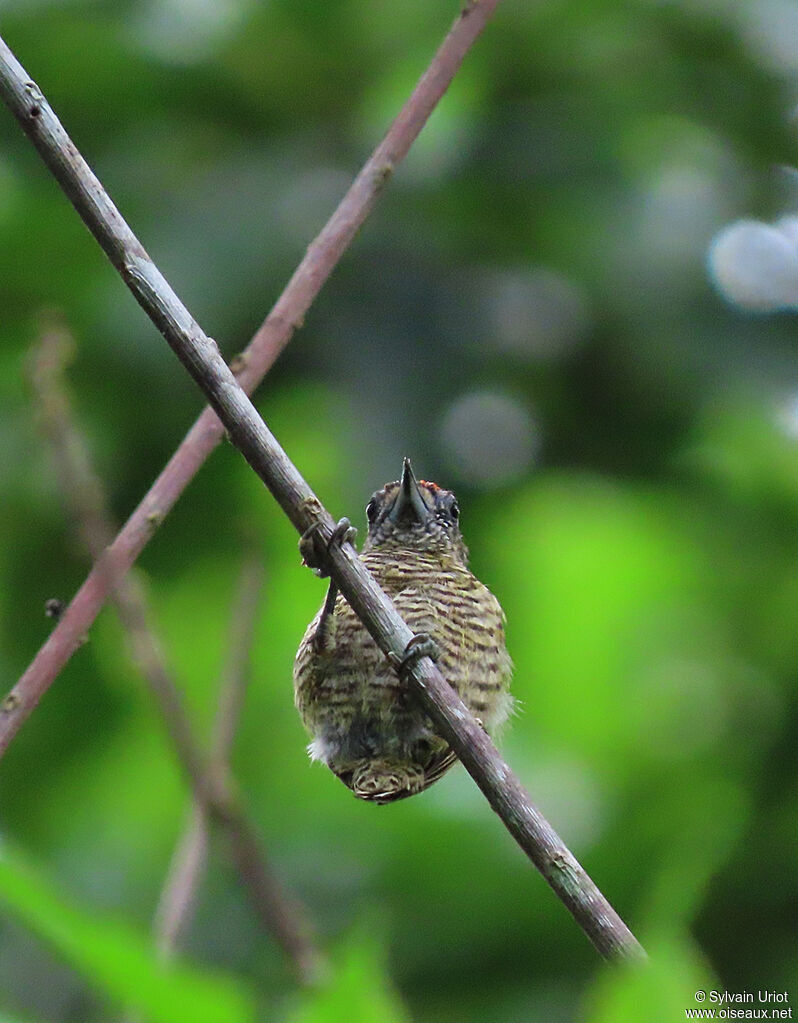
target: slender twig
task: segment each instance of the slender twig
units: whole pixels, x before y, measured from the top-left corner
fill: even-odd
[[[395,167],[402,161],[456,73],[465,54],[480,33],[499,0],[482,0],[456,21],[381,143],[364,165],[335,211],[313,242],[269,314],[243,353],[231,363],[243,390],[249,395],[255,389],[304,319],[305,314],[372,209]],[[42,647],[0,707],[0,757],[70,657],[81,646],[90,627],[112,591],[113,581],[128,570],[223,436],[225,430],[211,407],[205,409],[104,555],[89,574]],[[32,91],[25,108],[33,119],[39,117],[36,84],[25,81]],[[4,43],[1,52],[14,60]]]
[[[212,758],[221,770],[229,763],[234,736],[238,726],[246,690],[251,676],[251,661],[260,607],[260,600],[264,577],[263,558],[258,550],[252,549],[244,559],[234,598],[231,618],[227,660],[222,673],[212,746]]]
[[[263,562],[258,552],[253,551],[245,559],[235,595],[231,620],[228,660],[223,671],[215,720],[212,750],[212,765],[214,770],[225,775],[229,772],[229,761],[245,692],[250,675],[250,664],[263,579]],[[206,807],[195,798],[186,824],[176,847],[157,907],[154,928],[158,950],[163,958],[171,958],[181,933],[186,929],[192,912],[207,857],[209,834],[209,822]],[[243,857],[235,856],[236,863],[241,863]],[[255,904],[260,905],[263,900],[258,896]]]
[[[115,581],[112,597],[135,659],[156,700],[178,756],[193,789],[195,806],[190,825],[171,867],[166,891],[158,912],[158,941],[162,951],[169,950],[190,907],[206,852],[208,818],[217,819],[228,834],[234,850],[234,859],[257,914],[285,951],[302,982],[314,981],[322,961],[308,935],[303,913],[283,891],[267,863],[254,829],[236,795],[227,763],[247,675],[249,649],[253,640],[261,567],[252,556],[246,562],[235,601],[230,660],[225,669],[217,713],[212,758],[206,758],[195,736],[176,684],[168,668],[159,638],[149,619],[146,594],[138,577],[132,573]],[[31,377],[37,399],[42,429],[52,450],[61,490],[80,537],[92,557],[97,557],[113,531],[103,488],[92,467],[86,444],[74,421],[63,375],[74,344],[65,328],[53,324],[42,332],[31,361]]]
[[[174,850],[156,909],[153,927],[156,947],[160,956],[165,960],[171,959],[181,936],[189,926],[207,861],[209,841],[209,822],[206,807],[195,799],[190,807],[187,819]]]
[[[215,343],[199,327],[155,266],[65,132],[40,90],[31,81],[5,45],[0,43],[0,93],[134,295],[205,394],[235,444],[272,493],[298,532],[315,529],[323,541],[330,541],[334,527],[333,520],[266,426],[221,356]],[[433,721],[469,771],[501,819],[600,952],[608,958],[645,956],[635,938],[539,811],[481,727],[427,656],[413,663],[405,674]],[[348,542],[331,545],[326,564],[330,575],[384,653],[400,662],[413,634]],[[481,25],[498,1],[476,0],[464,9],[456,25]]]

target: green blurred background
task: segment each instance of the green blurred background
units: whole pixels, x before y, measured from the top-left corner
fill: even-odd
[[[330,510],[363,526],[365,501],[411,457],[419,474],[457,490],[474,569],[506,607],[519,710],[501,746],[537,802],[655,958],[644,976],[609,971],[510,839],[461,768],[421,797],[382,809],[356,802],[329,772],[308,762],[290,685],[293,652],[325,589],[300,563],[294,533],[243,459],[227,444],[217,451],[141,558],[169,657],[199,728],[210,731],[244,537],[256,530],[268,573],[252,683],[234,755],[236,774],[286,887],[304,900],[335,966],[321,992],[298,993],[275,945],[261,932],[218,842],[177,974],[159,972],[149,947],[152,912],[188,807],[182,774],[109,609],[9,750],[0,777],[0,1020],[117,1021],[131,1002],[142,1019],[240,1020],[317,1021],[678,1021],[699,989],[798,990],[798,764],[798,352],[794,314],[743,316],[714,294],[704,266],[711,237],[731,219],[797,212],[798,35],[795,0],[547,0],[505,0],[411,154],[256,398],[265,419]],[[0,2],[1,30],[178,293],[228,357],[242,349],[431,57],[458,7],[428,0],[152,0],[148,2]],[[131,512],[202,406],[196,388],[119,281],[7,112],[0,110],[0,677],[9,689],[47,635],[44,600],[73,595],[88,568],[63,511],[48,453],[37,431],[25,365],[43,308],[62,309],[80,344],[71,376],[76,408],[120,521]]]

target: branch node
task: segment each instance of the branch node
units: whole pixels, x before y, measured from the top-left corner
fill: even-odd
[[[65,609],[65,602],[58,598],[48,598],[45,603],[44,612],[46,617],[53,619],[57,622],[61,617]]]
[[[30,80],[25,83],[24,90],[29,103],[27,111],[28,115],[31,119],[37,119],[41,114],[43,105],[46,101],[42,92],[34,81]]]
[[[149,511],[146,516],[146,522],[153,532],[160,526],[165,516],[163,510],[154,507],[153,510]]]
[[[149,259],[138,241],[136,247],[132,246],[125,254],[125,258],[120,265],[120,274],[128,285],[137,295],[139,289],[146,288],[149,280],[147,272]]]
[[[11,713],[19,706],[21,702],[20,698],[15,691],[11,690],[5,698],[0,706],[3,713]]]
[[[392,161],[385,161],[384,163],[375,168],[374,179],[376,187],[380,190],[384,188],[388,183],[394,171],[394,165]]]
[[[216,355],[221,355],[220,349],[216,340],[208,335],[205,335],[199,327],[196,333],[192,336],[192,340],[195,346],[200,347],[208,347]]]

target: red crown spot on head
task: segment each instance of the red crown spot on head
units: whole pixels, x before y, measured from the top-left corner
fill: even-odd
[[[420,480],[419,485],[427,488],[433,492],[437,492],[441,489],[436,483],[429,481],[424,480]]]

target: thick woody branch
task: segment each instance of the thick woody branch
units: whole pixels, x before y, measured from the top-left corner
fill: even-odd
[[[499,0],[481,0],[465,16],[458,18],[386,135],[353,182],[337,209],[311,245],[276,303],[244,352],[232,361],[239,382],[246,394],[252,393],[277,358],[375,204],[393,169],[402,161],[456,73],[465,54],[483,28]],[[211,407],[205,409],[123,528],[98,561],[23,675],[0,707],[0,757],[73,653],[80,647],[87,632],[111,592],[115,580],[129,569],[223,435],[224,428]],[[35,141],[41,111],[34,82],[25,81],[23,90],[32,90],[27,98],[23,97],[21,122]],[[14,59],[0,39],[0,54],[4,63]],[[14,109],[13,93],[6,93],[9,104]],[[70,150],[63,157],[66,170]]]
[[[206,395],[236,445],[272,493],[299,532],[315,527],[325,540],[332,534],[333,520],[272,435],[220,355],[214,342],[202,332],[145,252],[67,136],[48,104],[4,45],[0,47],[0,92],[135,296]],[[526,852],[600,952],[609,958],[644,956],[638,942],[540,813],[490,740],[428,657],[414,664],[407,676],[430,716],[465,765],[522,849]],[[401,658],[413,634],[348,543],[331,548],[328,567],[331,576],[384,653]],[[496,3],[476,1],[465,8],[456,24],[479,28]]]
[[[247,677],[262,570],[258,559],[251,557],[246,560],[235,601],[229,662],[224,671],[217,712],[212,757],[207,759],[196,738],[157,634],[150,623],[147,596],[135,573],[116,580],[112,597],[135,661],[154,696],[180,762],[191,785],[195,803],[190,823],[175,855],[157,915],[157,940],[162,953],[167,955],[191,907],[205,857],[209,820],[216,819],[228,834],[236,866],[257,916],[283,949],[301,982],[312,983],[319,975],[322,959],[309,938],[304,912],[283,892],[261,849],[254,827],[237,799],[229,768],[229,756]],[[51,448],[62,495],[84,546],[92,557],[97,558],[113,533],[104,490],[92,466],[85,442],[74,420],[63,375],[74,343],[66,329],[54,324],[43,331],[31,358],[31,378],[37,400],[41,428]]]

